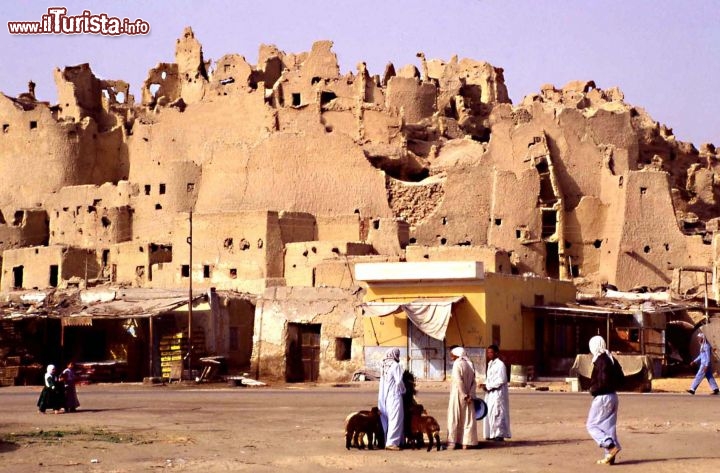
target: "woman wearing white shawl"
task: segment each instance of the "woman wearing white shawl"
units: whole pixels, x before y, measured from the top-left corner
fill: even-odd
[[[399,362],[400,352],[399,348],[392,348],[387,351],[382,364],[378,396],[378,407],[385,436],[385,448],[389,450],[399,450],[404,438],[404,413],[402,396],[405,392],[405,387],[403,383],[403,369]]]
[[[37,402],[37,405],[39,412],[44,414],[47,409],[52,409],[54,413],[59,413],[64,403],[64,396],[62,392],[62,388],[56,376],[56,369],[54,365],[51,364],[47,366],[46,373],[44,377],[44,386]]]
[[[476,446],[478,442],[477,435],[477,423],[474,412],[473,400],[476,396],[476,387],[474,366],[467,356],[463,347],[456,347],[451,350],[451,356],[453,360],[452,375],[452,382],[447,413],[448,421],[448,446],[455,449],[460,446],[464,449]]]
[[[593,356],[593,368],[591,376],[591,385],[589,390],[593,397],[586,425],[588,432],[598,445],[606,451],[603,458],[597,461],[598,464],[614,464],[616,456],[621,449],[617,436],[618,397],[616,391],[620,386],[624,378],[620,365],[607,350],[604,339],[600,336],[595,336],[589,340],[590,351]]]

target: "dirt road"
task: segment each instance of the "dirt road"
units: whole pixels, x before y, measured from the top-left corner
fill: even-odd
[[[589,439],[584,427],[590,396],[585,393],[566,393],[511,390],[512,440],[501,444],[484,442],[479,449],[464,451],[348,451],[344,449],[343,423],[346,413],[376,404],[376,384],[364,383],[350,387],[300,386],[273,388],[251,388],[121,385],[80,386],[81,411],[73,414],[38,414],[34,407],[39,387],[13,387],[0,389],[0,472],[103,472],[176,471],[196,472],[249,471],[257,472],[280,471],[313,472],[351,470],[380,472],[429,471],[489,471],[502,472],[599,471],[609,468],[593,464],[602,454]],[[708,472],[720,467],[720,397],[674,393],[621,394],[619,435],[624,449],[615,468],[639,472]],[[420,386],[419,399],[443,426],[446,421],[447,385]]]

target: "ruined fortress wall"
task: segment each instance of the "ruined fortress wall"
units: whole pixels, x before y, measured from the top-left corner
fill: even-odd
[[[531,272],[537,274],[545,273],[546,250],[542,242],[546,231],[543,227],[541,211],[537,207],[540,188],[535,169],[527,169],[519,175],[509,172],[496,172],[493,181],[493,198],[488,231],[488,245],[505,249],[512,255],[518,273]],[[556,233],[553,228],[549,233]],[[522,192],[516,191],[522,188]]]
[[[341,241],[313,241],[309,242],[289,243],[285,245],[284,270],[284,276],[288,286],[315,286],[315,269],[317,265],[326,260],[346,260],[349,256],[366,255],[373,255],[373,249],[371,245],[366,244]]]
[[[682,235],[674,219],[657,218],[657,215],[672,215],[672,203],[670,198],[668,176],[665,172],[648,172],[629,172],[625,174],[623,190],[624,196],[623,208],[619,209],[621,231],[615,232],[617,236],[609,241],[610,256],[603,259],[610,264],[601,265],[602,274],[623,290],[630,289],[636,280],[638,274],[642,274],[646,285],[667,287],[672,279],[672,266],[691,264],[692,259],[687,250],[686,237]]]
[[[308,132],[303,134],[277,133],[245,152],[236,154],[234,161],[218,159],[203,166],[203,185],[200,191],[196,208],[200,212],[219,207],[234,210],[281,209],[289,211],[306,212],[317,215],[330,214],[352,214],[357,211],[362,215],[388,217],[390,213],[385,195],[384,175],[371,166],[350,139],[341,135],[330,137],[324,132]]]
[[[673,266],[709,264],[720,186],[720,161],[714,145],[693,146],[682,142],[640,108],[628,105],[618,88],[600,89],[591,81],[573,81],[560,88],[547,84],[515,106],[509,102],[502,69],[474,59],[428,60],[419,52],[417,64],[397,68],[390,63],[380,79],[359,62],[355,71],[341,75],[331,41],[317,41],[309,52],[286,54],[273,46],[261,45],[256,66],[237,54],[228,54],[215,64],[204,59],[201,45],[189,27],[177,41],[175,61],[151,68],[137,104],[124,81],[97,79],[87,63],[55,71],[59,102],[55,107],[35,100],[33,87],[15,99],[0,94],[0,173],[7,181],[0,191],[0,249],[56,243],[93,251],[104,278],[111,276],[109,249],[117,244],[115,277],[128,283],[153,287],[184,287],[183,265],[187,264],[186,226],[190,210],[198,216],[198,261],[188,271],[200,287],[253,288],[257,291],[296,277],[288,272],[282,245],[306,242],[359,242],[385,258],[415,258],[413,245],[440,249],[430,257],[494,247],[506,253],[512,272],[558,277],[597,287],[602,282],[622,287],[667,285]],[[227,238],[265,246],[233,255],[224,245]],[[297,280],[307,285],[311,267],[317,277],[321,260],[305,266]],[[34,262],[32,253],[10,256],[17,264]],[[137,255],[139,248],[157,248],[150,256]],[[327,281],[341,274],[329,269]]]
[[[95,278],[99,275],[100,269],[94,251],[60,246],[44,246],[7,250],[3,252],[1,288],[3,292],[8,292],[14,289],[46,289],[52,287],[66,287],[68,282],[74,282],[79,285],[84,285],[84,281]]]
[[[0,206],[4,213],[11,209],[30,208],[41,204],[47,196],[65,186],[79,184],[85,172],[81,165],[82,159],[80,152],[80,135],[85,130],[78,124],[58,122],[45,104],[36,104],[31,110],[23,110],[22,106],[6,96],[0,94],[0,139],[3,158],[0,162],[0,175],[4,176],[4,185],[0,187]]]
[[[130,197],[134,191],[133,186],[126,181],[121,181],[116,185],[109,183],[99,186],[93,185],[67,186],[47,198],[44,204],[50,216],[50,244],[90,248],[106,248],[110,245],[132,239],[133,210],[130,206]]]
[[[493,247],[465,246],[443,246],[439,247],[414,245],[406,248],[406,260],[410,262],[433,261],[478,261],[483,263],[483,269],[488,272],[510,274],[511,268],[510,255],[506,252]]]
[[[189,235],[189,222],[187,216],[178,216],[175,221],[172,244],[172,264],[164,265],[162,272],[170,271],[175,288],[187,286],[188,277],[192,276],[194,288],[240,289],[244,280],[261,280],[271,278],[283,278],[283,248],[277,212],[257,211],[254,212],[202,214],[193,214],[193,268],[182,269],[189,264],[189,246],[186,240]]]
[[[41,209],[21,209],[13,212],[4,223],[0,224],[0,247],[2,250],[30,246],[42,246],[47,244],[49,239],[48,217],[45,211]]]
[[[172,233],[175,220],[178,214],[189,214],[194,208],[202,181],[202,172],[200,166],[191,161],[173,161],[167,160],[149,164],[133,166],[130,176],[132,182],[136,183],[130,201],[133,211],[133,234],[135,238],[148,242],[169,243],[172,239]]]

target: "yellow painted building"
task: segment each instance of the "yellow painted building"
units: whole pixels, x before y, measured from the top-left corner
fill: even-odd
[[[403,349],[407,364],[418,378],[444,379],[448,359],[447,352],[451,345],[463,345],[476,360],[476,369],[480,375],[484,374],[484,349],[492,343],[499,345],[505,363],[533,365],[535,354],[535,315],[532,307],[574,302],[576,291],[572,282],[551,279],[484,272],[480,262],[420,262],[416,263],[368,263],[356,265],[356,279],[367,285],[364,331],[366,366],[373,368],[389,346]],[[409,319],[407,309],[403,307],[386,316],[368,316],[375,306],[386,306],[390,311],[393,303],[401,304],[415,301],[419,306],[450,305],[452,309],[442,341],[431,337]]]

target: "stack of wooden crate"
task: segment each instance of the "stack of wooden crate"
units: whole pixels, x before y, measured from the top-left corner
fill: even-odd
[[[160,342],[159,346],[161,362],[161,374],[162,378],[170,380],[175,379],[181,379],[183,371],[183,360],[188,352],[188,334],[186,330],[176,332],[162,336]],[[193,329],[193,351],[195,366],[197,363],[197,357],[203,355],[205,351],[205,339],[204,332],[200,327]]]

